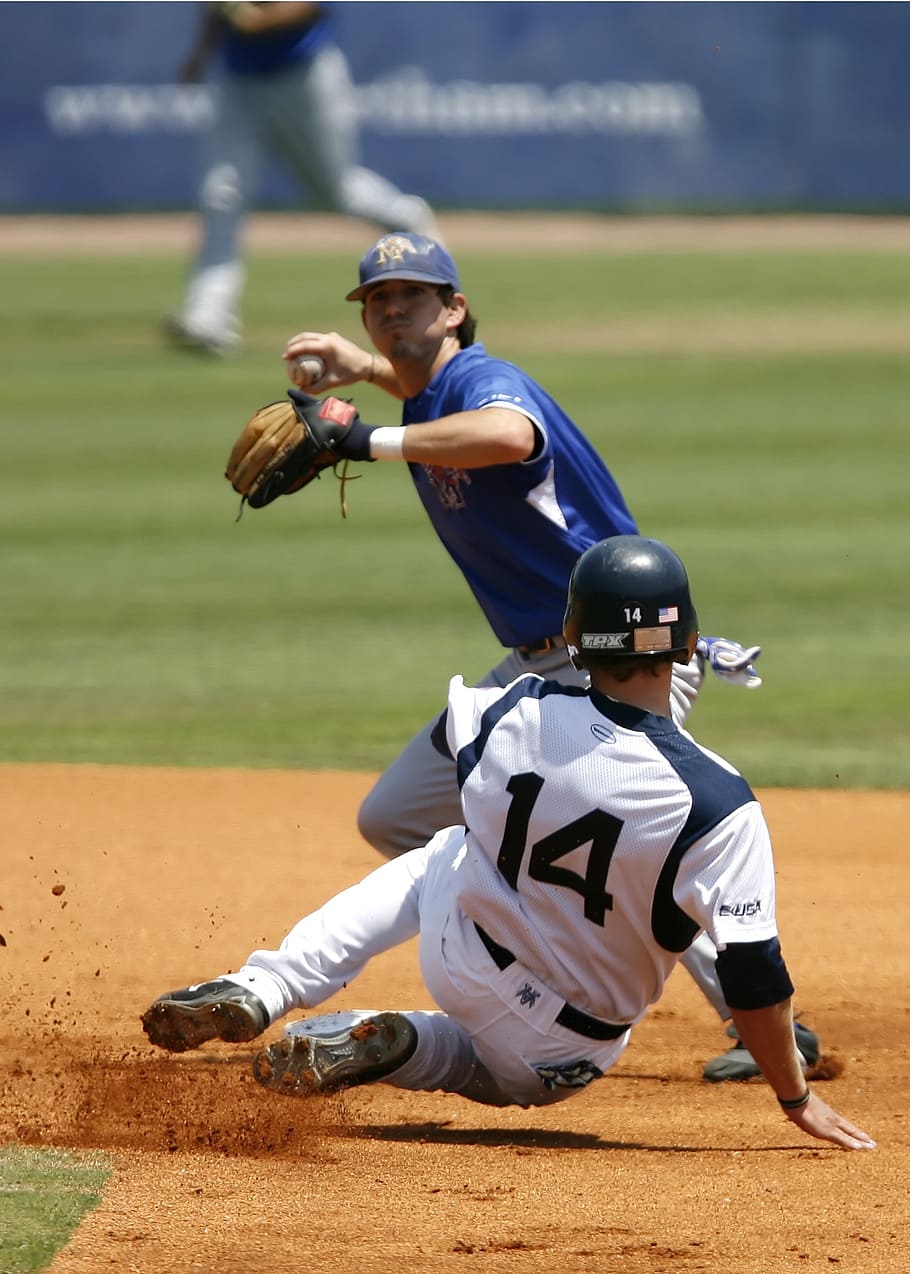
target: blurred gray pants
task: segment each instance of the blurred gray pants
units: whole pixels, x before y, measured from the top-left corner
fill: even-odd
[[[215,329],[235,321],[244,281],[241,235],[247,211],[260,192],[262,175],[269,162],[284,166],[321,208],[370,221],[382,229],[435,233],[432,212],[421,197],[403,194],[389,181],[358,163],[358,127],[355,93],[345,57],[336,46],[320,50],[311,60],[284,71],[258,75],[227,75],[219,82],[215,122],[207,140],[207,163],[200,191],[201,243],[183,309],[184,317],[202,328]]]

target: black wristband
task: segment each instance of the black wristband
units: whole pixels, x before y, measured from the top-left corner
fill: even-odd
[[[811,1095],[811,1091],[807,1085],[803,1095],[795,1099],[785,1099],[778,1097],[778,1101],[780,1105],[784,1110],[789,1111],[800,1109],[809,1102]]]
[[[370,454],[370,437],[377,426],[367,425],[357,415],[345,432],[340,434],[334,448],[341,457],[358,461],[370,461],[374,459]]]

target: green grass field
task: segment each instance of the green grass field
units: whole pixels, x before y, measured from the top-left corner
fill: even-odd
[[[349,253],[251,256],[245,352],[223,365],[171,352],[159,340],[158,321],[180,294],[184,262],[175,256],[1,256],[4,622],[0,631],[0,760],[379,769],[443,702],[449,675],[479,676],[497,659],[497,648],[464,584],[429,530],[402,465],[372,464],[348,488],[349,517],[341,520],[335,479],[235,522],[238,502],[221,476],[229,445],[255,406],[285,393],[280,351],[288,334],[304,327],[359,332],[358,309],[340,300],[357,268]],[[906,787],[910,746],[906,654],[910,640],[908,445],[910,258],[897,251],[640,252],[598,257],[588,248],[577,256],[458,251],[462,278],[488,348],[529,368],[580,422],[619,478],[643,530],[670,541],[689,565],[703,630],[762,645],[763,689],[746,693],[711,678],[690,724],[699,739],[729,756],[757,786]],[[356,401],[366,420],[397,423],[397,404],[371,387],[358,387]]]
[[[66,1242],[86,1212],[98,1205],[102,1185],[111,1171],[106,1156],[8,1147],[0,1149],[0,1269],[5,1274],[26,1274],[45,1269],[61,1246]]]

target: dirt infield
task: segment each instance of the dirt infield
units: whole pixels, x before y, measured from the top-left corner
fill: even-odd
[[[843,215],[683,216],[612,216],[589,213],[481,212],[442,213],[439,226],[452,251],[470,250],[576,252],[590,246],[605,251],[709,249],[713,252],[760,248],[801,251],[813,248],[910,249],[910,217]],[[196,219],[189,213],[110,216],[0,216],[0,252],[83,252],[87,254],[189,250],[197,233]],[[264,251],[350,249],[358,254],[377,232],[371,224],[331,214],[260,213],[251,217],[244,236],[250,249]]]
[[[661,1003],[639,1027],[617,1070],[567,1103],[541,1111],[492,1110],[440,1094],[406,1094],[384,1085],[305,1103],[264,1093],[248,1074],[251,1048],[214,1044],[194,1054],[170,1058],[146,1045],[138,1016],[157,993],[237,966],[256,945],[274,945],[297,917],[377,864],[354,830],[354,806],[371,779],[366,775],[45,766],[0,767],[6,835],[0,917],[2,984],[0,1143],[108,1148],[116,1166],[101,1203],[50,1267],[54,1274],[95,1274],[102,1270],[241,1273],[309,1268],[597,1274],[766,1274],[777,1271],[906,1272],[910,1138],[905,1107],[910,1075],[907,1022],[907,860],[902,841],[910,813],[909,795],[771,791],[761,794],[776,843],[783,939],[805,1021],[820,1031],[834,1078],[824,1085],[824,1097],[879,1138],[878,1152],[852,1155],[810,1140],[783,1119],[764,1084],[708,1086],[699,1079],[703,1062],[725,1045],[720,1026],[686,974],[677,970]],[[430,1007],[411,944],[376,961],[332,1006]]]

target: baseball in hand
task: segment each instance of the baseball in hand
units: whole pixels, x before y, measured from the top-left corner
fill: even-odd
[[[326,367],[324,360],[317,355],[303,355],[295,359],[293,366],[293,378],[296,384],[302,388],[317,382],[325,373]]]

